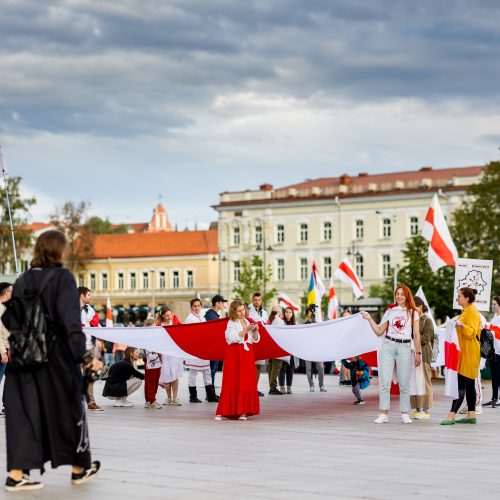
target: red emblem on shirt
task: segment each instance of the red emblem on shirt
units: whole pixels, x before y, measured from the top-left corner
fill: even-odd
[[[400,332],[402,332],[404,329],[406,325],[406,319],[396,318],[395,318],[392,324],[393,327]]]

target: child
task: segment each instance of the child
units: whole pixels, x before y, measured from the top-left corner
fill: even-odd
[[[363,405],[365,402],[361,395],[361,390],[367,388],[370,384],[369,367],[359,356],[353,356],[350,361],[343,359],[342,361],[342,365],[350,370],[350,375],[353,393],[358,400],[353,403],[356,405]]]

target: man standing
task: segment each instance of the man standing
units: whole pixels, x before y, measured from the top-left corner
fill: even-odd
[[[216,394],[214,386],[211,382],[210,363],[208,360],[194,359],[187,359],[185,364],[189,371],[188,383],[190,399],[188,400],[192,403],[201,403],[197,396],[196,379],[198,372],[202,372],[206,393],[206,400],[209,402],[218,402],[219,398]],[[202,303],[200,299],[196,298],[190,301],[191,311],[185,320],[185,324],[206,322],[205,317],[201,315],[202,307]]]
[[[78,288],[80,300],[81,316],[81,323],[83,328],[95,327],[99,327],[99,319],[98,315],[93,308],[89,305],[91,300],[91,290],[88,288],[83,286]],[[93,411],[103,411],[101,407],[99,407],[95,401],[94,394],[94,383],[89,383],[87,391],[88,399],[88,410]],[[85,332],[86,340],[86,350],[95,350],[95,345],[92,336]]]
[[[8,339],[9,333],[1,321],[1,317],[5,311],[5,307],[3,303],[8,301],[11,297],[13,288],[11,283],[3,282],[0,285],[0,352],[1,356],[0,365],[0,385],[5,373],[8,361],[8,354],[9,346]],[[2,408],[0,412],[1,417],[5,416],[5,412],[2,403]]]
[[[215,295],[212,299],[212,308],[205,313],[205,317],[206,321],[214,321],[220,319],[220,313],[224,308],[224,304],[228,302],[220,295]],[[211,360],[210,363],[211,377],[212,385],[214,385],[215,379],[215,375],[218,370],[219,366],[219,361],[215,361]]]
[[[263,301],[262,296],[260,292],[255,292],[252,296],[252,304],[249,305],[249,314],[251,319],[258,323],[267,324],[269,319],[268,314],[262,305]],[[258,385],[262,368],[265,364],[265,360],[256,360],[256,371],[257,385]],[[258,391],[259,396],[262,397],[265,395],[262,392]]]

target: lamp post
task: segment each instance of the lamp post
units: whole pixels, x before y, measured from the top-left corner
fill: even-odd
[[[154,281],[155,275],[155,269],[150,268],[151,279],[151,283],[150,287],[152,292],[152,316],[154,319],[155,315],[155,285]]]
[[[227,259],[219,250],[218,254],[213,256],[212,259],[213,263],[218,261],[218,294],[221,295],[221,290],[222,270],[222,263],[226,263]]]
[[[266,220],[263,218],[257,218],[256,221],[260,225],[261,229],[262,247],[259,242],[257,242],[256,251],[263,251],[262,266],[263,287],[263,291],[264,297],[267,292],[267,283],[265,278],[267,266],[267,252],[274,251],[271,245],[267,246],[266,229]]]

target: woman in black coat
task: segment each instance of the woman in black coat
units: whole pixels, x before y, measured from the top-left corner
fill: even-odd
[[[103,390],[103,396],[115,401],[113,406],[118,407],[130,407],[134,404],[125,398],[140,388],[145,377],[142,373],[135,369],[134,364],[139,358],[139,350],[133,347],[128,347],[125,351],[124,359],[112,365],[109,370],[109,374]]]
[[[47,231],[37,239],[31,268],[14,285],[12,298],[19,297],[27,290],[37,290],[47,275],[51,275],[42,294],[43,308],[48,319],[48,333],[53,335],[52,349],[47,363],[33,368],[16,368],[16,354],[11,349],[12,360],[9,364],[4,393],[6,420],[7,464],[8,475],[5,487],[7,491],[31,490],[42,488],[42,483],[33,481],[28,474],[31,469],[39,469],[43,474],[46,461],[50,461],[53,468],[63,465],[72,465],[72,484],[79,484],[93,477],[99,471],[100,463],[96,461],[92,462],[86,416],[81,365],[95,371],[101,365],[85,347],[85,336],[82,331],[78,293],[75,281],[70,272],[62,267],[62,259],[66,244],[66,237],[59,231]],[[7,329],[14,329],[20,320],[7,302],[7,310],[2,319]]]

